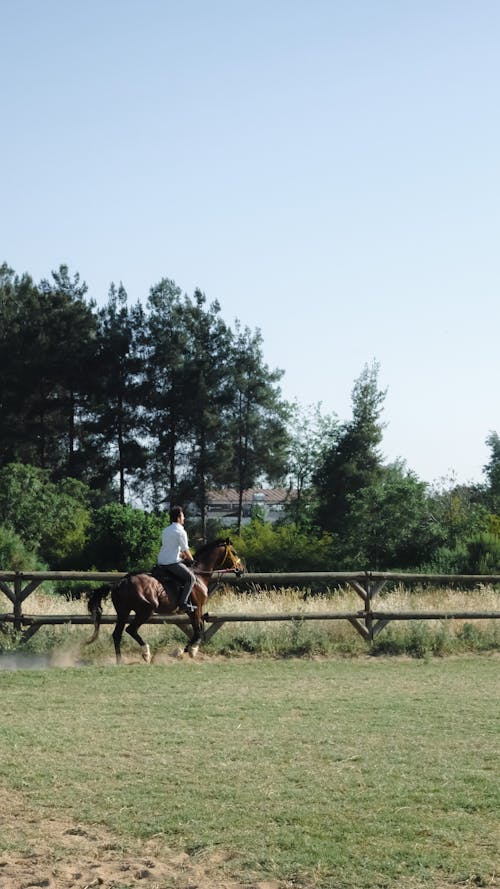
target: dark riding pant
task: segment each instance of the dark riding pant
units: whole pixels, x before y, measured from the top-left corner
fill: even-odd
[[[181,595],[181,599],[180,604],[182,608],[189,604],[189,600],[196,578],[194,573],[182,561],[164,566],[160,566],[167,568],[168,572],[178,578],[182,582]]]

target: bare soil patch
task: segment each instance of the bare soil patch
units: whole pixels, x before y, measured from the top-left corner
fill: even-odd
[[[230,856],[222,851],[208,855],[204,853],[191,855],[170,849],[159,838],[126,848],[122,840],[99,827],[81,825],[46,815],[27,804],[22,795],[0,790],[0,810],[2,814],[2,846],[6,851],[0,852],[0,889],[131,889],[137,887],[141,889],[286,889],[292,885],[288,882],[272,881],[240,882],[230,877]]]

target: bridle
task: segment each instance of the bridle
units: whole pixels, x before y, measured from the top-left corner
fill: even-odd
[[[233,572],[240,577],[244,570],[240,567],[242,561],[236,555],[231,543],[226,543],[224,555],[221,565],[217,570],[220,573],[229,573]],[[226,561],[230,561],[230,567],[224,568]]]
[[[223,558],[219,567],[208,570],[202,570],[194,566],[195,573],[200,575],[205,574],[210,575],[214,573],[217,573],[219,577],[224,574],[233,573],[238,577],[242,575],[243,569],[240,565],[240,559],[236,555],[232,546],[230,543],[225,543],[225,549]],[[224,567],[228,561],[229,563],[229,567]]]

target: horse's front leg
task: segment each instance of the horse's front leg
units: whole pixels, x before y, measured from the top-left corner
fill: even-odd
[[[191,638],[185,647],[184,652],[189,654],[190,657],[194,658],[197,654],[203,638],[203,619],[202,606],[198,604],[196,610],[190,617],[192,628],[192,636]]]

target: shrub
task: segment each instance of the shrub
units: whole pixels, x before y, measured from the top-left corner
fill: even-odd
[[[165,522],[164,518],[131,507],[118,504],[110,504],[99,508],[94,512],[89,532],[89,539],[84,555],[85,567],[94,567],[100,570],[118,570],[122,571],[149,570],[156,561],[161,542],[161,532]]]
[[[12,462],[0,469],[0,510],[4,524],[13,530],[26,546],[37,551],[42,559],[54,568],[70,565],[85,543],[85,532],[89,522],[87,503],[89,492],[87,486],[75,479],[66,479],[58,483],[51,482],[47,471],[36,467]]]
[[[250,524],[243,527],[240,537],[235,542],[238,552],[245,560],[248,572],[298,572],[331,570],[333,543],[332,535],[325,533],[314,536],[303,532],[293,523],[275,525],[257,520],[253,520]]]
[[[30,550],[20,537],[10,528],[0,525],[0,568],[5,571],[29,571],[46,570],[47,567],[33,550]]]
[[[489,533],[484,533],[467,541],[467,558],[464,568],[465,573],[480,574],[496,574],[500,569],[500,540],[496,535]]]

